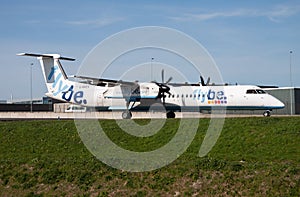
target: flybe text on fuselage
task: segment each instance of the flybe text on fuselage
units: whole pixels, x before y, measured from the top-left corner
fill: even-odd
[[[196,95],[192,98],[202,103],[211,104],[227,104],[227,97],[224,92],[223,90],[216,91],[211,89],[205,90],[197,89],[193,91],[193,95]]]

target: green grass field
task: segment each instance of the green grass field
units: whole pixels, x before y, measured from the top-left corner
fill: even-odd
[[[148,172],[135,173],[118,170],[110,167],[97,160],[85,147],[78,134],[73,121],[58,120],[32,121],[0,121],[0,196],[113,196],[190,196],[194,195],[201,196],[299,196],[300,192],[300,117],[272,117],[270,118],[232,118],[226,119],[221,135],[216,144],[208,155],[202,158],[197,155],[209,123],[209,119],[203,119],[199,120],[200,125],[196,136],[187,151],[171,164],[160,169]],[[168,142],[174,135],[181,119],[169,119],[160,132],[150,137],[139,139],[125,133],[118,128],[114,120],[101,120],[100,123],[112,140],[117,144],[129,150],[143,151],[157,148]],[[139,124],[147,124],[150,120],[134,120]]]

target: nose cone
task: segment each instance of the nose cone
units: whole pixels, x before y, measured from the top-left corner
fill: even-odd
[[[274,109],[281,109],[285,107],[284,103],[279,100],[278,99],[274,97]]]
[[[280,109],[284,108],[285,107],[284,102],[283,104],[280,100],[279,103],[281,104],[278,105]]]

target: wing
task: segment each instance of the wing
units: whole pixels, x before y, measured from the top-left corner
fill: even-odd
[[[101,86],[105,86],[107,84],[110,86],[123,85],[134,86],[138,83],[137,82],[133,82],[118,80],[109,79],[99,78],[90,77],[82,76],[77,76],[77,75],[73,77],[89,81],[91,84]]]

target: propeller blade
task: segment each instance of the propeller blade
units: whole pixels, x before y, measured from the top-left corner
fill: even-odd
[[[171,76],[166,82],[165,84],[168,84],[173,78]]]
[[[206,84],[207,85],[209,85],[210,79],[210,77],[208,77]]]
[[[159,91],[157,97],[158,98],[160,98],[164,106],[165,104],[166,92],[169,95],[171,95],[170,91],[170,87],[167,84],[174,78],[170,77],[165,83],[164,78],[165,80],[164,75],[164,69],[162,69],[161,73],[162,81],[161,83],[154,81],[155,84],[159,87]]]
[[[206,84],[204,80],[204,79],[200,74],[200,82],[202,86],[206,86],[209,85],[210,81],[210,77],[208,77]]]
[[[200,81],[202,86],[205,86],[205,83],[203,78],[200,74]]]

